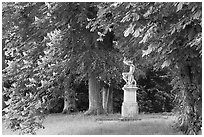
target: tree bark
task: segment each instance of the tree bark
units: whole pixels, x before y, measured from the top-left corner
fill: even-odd
[[[180,125],[180,129],[182,129],[182,131],[188,133],[193,132],[197,134],[199,134],[199,131],[201,131],[201,126],[200,128],[199,124],[202,123],[202,90],[199,90],[200,84],[199,79],[199,73],[195,73],[191,70],[196,70],[196,69],[192,62],[194,62],[191,60],[185,64],[184,63],[181,67],[180,73],[181,79],[184,85],[184,89],[182,97],[183,101],[184,101],[185,107],[180,110],[183,114],[187,115],[187,119],[184,119],[182,123]],[[200,123],[198,124],[193,124],[195,125],[188,124],[191,123],[193,122]],[[197,129],[193,131],[192,128]]]
[[[5,56],[5,50],[4,52],[5,44],[5,39],[2,39],[2,70],[6,67]]]
[[[102,100],[104,112],[107,114],[108,112],[108,98],[109,92],[109,88],[107,88],[103,87],[102,90],[102,96],[103,102]]]
[[[109,88],[104,87],[102,88],[103,102],[103,107],[104,111],[106,114],[111,113],[113,113],[113,93],[112,88],[108,87]]]
[[[109,93],[108,102],[108,113],[111,114],[113,113],[113,91],[112,84],[109,89]]]
[[[71,76],[65,79],[64,88],[64,107],[62,112],[63,114],[67,114],[71,113],[71,110],[74,111],[78,110],[76,108],[75,93],[76,92],[72,89],[71,88],[71,83],[70,85],[71,81]]]
[[[66,90],[65,88],[64,95],[64,107],[62,113],[65,114],[69,114],[71,111],[70,112],[71,108],[71,103],[70,99],[71,101],[70,97],[70,93],[67,88]]]
[[[5,53],[4,49],[5,47],[5,39],[2,39],[2,71],[6,66]],[[2,90],[2,109],[4,109],[6,106],[5,101],[4,103],[5,99],[3,92]],[[3,89],[3,83],[2,85],[2,89]]]
[[[92,115],[90,114],[96,115],[103,114],[104,112],[102,105],[102,101],[100,93],[100,86],[99,82],[96,78],[96,75],[94,73],[90,73],[89,76],[89,109],[83,114],[88,115]]]

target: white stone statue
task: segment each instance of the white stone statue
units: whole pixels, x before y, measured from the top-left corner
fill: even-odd
[[[127,58],[125,56],[123,62],[123,63],[129,66],[130,66],[129,72],[126,72],[122,73],[123,77],[124,81],[125,79],[126,85],[124,86],[136,86],[136,82],[134,78],[134,75],[133,74],[135,70],[135,66],[133,65],[133,61],[125,59]]]

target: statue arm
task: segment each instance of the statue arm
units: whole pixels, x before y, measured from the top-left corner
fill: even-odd
[[[133,61],[125,59],[127,58],[125,56],[124,58],[123,63],[129,66],[133,63]]]

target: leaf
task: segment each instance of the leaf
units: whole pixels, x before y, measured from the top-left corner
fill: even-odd
[[[124,31],[124,37],[127,37],[129,34],[134,32],[134,26],[136,26],[131,24],[133,23],[131,23],[128,28]]]
[[[160,51],[164,48],[160,47],[159,47],[157,51],[158,52],[162,52]]]
[[[151,34],[147,32],[143,38],[139,43],[143,43],[147,42],[147,40],[150,35]]]
[[[179,2],[179,4],[177,6],[177,12],[182,9],[183,5],[183,2]]]
[[[171,32],[171,36],[176,30],[176,28],[174,26],[172,31]]]
[[[130,20],[131,19],[128,13],[124,18],[123,16],[123,19],[119,22],[123,22],[122,23]]]
[[[6,105],[7,105],[11,104],[12,100],[12,99],[7,100],[9,101],[4,101]]]
[[[136,13],[134,13],[133,16],[133,22],[139,20],[140,18],[140,16]]]
[[[147,50],[142,50],[142,57],[143,57],[150,54],[153,50],[152,44],[149,45]]]
[[[167,67],[171,64],[171,61],[169,60],[165,60],[161,66],[162,68]]]
[[[136,29],[133,35],[136,39],[140,34],[140,28],[139,28],[137,29]]]
[[[201,16],[202,11],[201,13],[201,11],[197,11],[193,16],[193,19],[199,19]]]
[[[151,14],[153,7],[151,6],[147,12],[142,16],[147,17]]]

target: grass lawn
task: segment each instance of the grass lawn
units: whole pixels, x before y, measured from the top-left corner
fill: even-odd
[[[108,118],[115,118],[120,117],[120,114],[116,114],[107,116],[85,116],[81,113],[77,114],[66,115],[62,114],[52,114],[47,117],[44,122],[45,129],[41,129],[36,133],[39,135],[179,135],[183,134],[174,130],[173,131],[172,125],[175,118],[172,116],[157,114],[140,114],[138,118],[141,120],[133,121],[124,121],[112,120],[98,121],[95,119]],[[3,128],[3,134],[15,134],[17,133],[13,133],[7,129]]]

